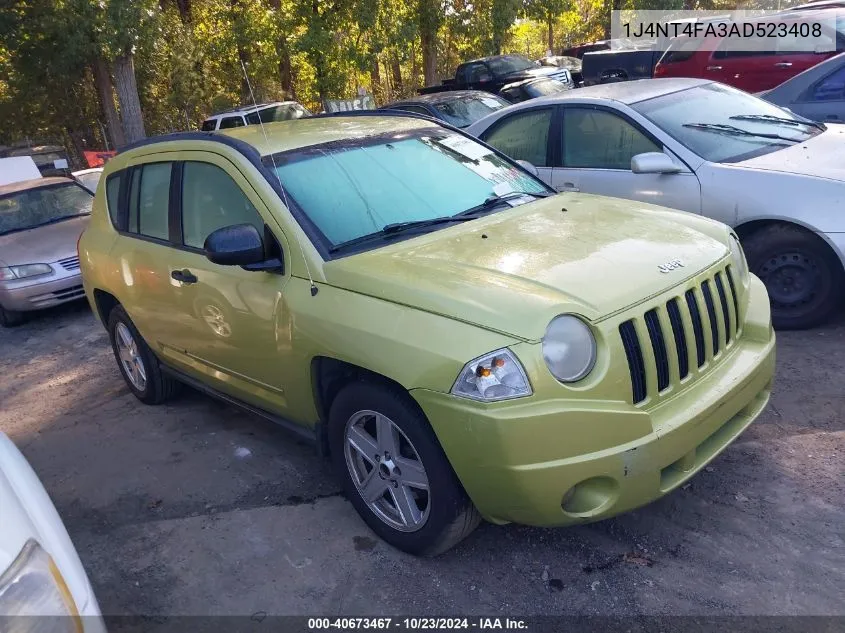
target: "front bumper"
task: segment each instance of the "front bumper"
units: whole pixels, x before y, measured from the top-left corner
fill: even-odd
[[[50,307],[85,297],[81,275],[78,271],[71,273],[63,271],[48,275],[40,276],[35,278],[0,282],[0,306],[8,310],[21,312],[32,311]]]
[[[768,403],[775,365],[775,337],[770,325],[768,302],[762,283],[754,278],[743,334],[720,364],[688,388],[648,409],[610,400],[556,400],[534,397],[491,405],[480,404],[433,391],[417,390],[411,392],[428,418],[466,491],[484,518],[497,523],[512,522],[541,526],[559,526],[598,520],[647,504],[683,484],[715,457],[759,415]]]

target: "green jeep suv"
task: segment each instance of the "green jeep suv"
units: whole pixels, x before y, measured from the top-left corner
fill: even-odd
[[[576,193],[556,194],[518,164],[461,132],[417,116],[383,114],[311,118],[215,133],[191,133],[155,138],[123,151],[107,164],[79,250],[86,294],[110,335],[118,366],[131,392],[145,403],[160,404],[184,382],[309,435],[334,462],[350,500],[369,526],[390,544],[414,554],[437,554],[457,543],[483,519],[555,527],[597,520],[643,505],[682,485],[737,437],[766,406],[776,357],[766,289],[749,271],[735,235],[722,223],[637,202]]]

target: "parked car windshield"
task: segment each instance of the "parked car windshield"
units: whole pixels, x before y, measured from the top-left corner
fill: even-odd
[[[568,90],[568,86],[559,81],[552,79],[538,79],[525,86],[525,91],[532,97],[538,97],[556,94]]]
[[[0,234],[23,230],[91,213],[93,195],[85,188],[74,183],[68,183],[20,191],[0,197]]]
[[[496,155],[493,151],[469,138],[438,127],[433,127],[324,144],[281,153],[263,160],[272,170],[273,164],[286,193],[325,237],[331,248],[365,236],[381,234],[386,226],[423,221],[453,216],[483,203],[490,198],[516,192],[536,193],[542,196],[550,192],[542,182]],[[452,225],[445,223],[430,226],[429,231]],[[506,203],[488,211],[509,208]],[[513,206],[521,201],[517,198],[508,202]]]
[[[508,55],[489,59],[487,63],[493,74],[497,76],[521,71],[530,68],[535,68],[540,65],[520,55]]]
[[[492,112],[510,105],[507,101],[492,95],[462,97],[446,102],[432,104],[443,120],[457,127],[463,128],[468,126]]]
[[[818,134],[823,130],[820,126],[749,94],[721,84],[707,84],[631,104],[634,108],[686,147],[708,161],[727,163],[741,161],[789,147]]]
[[[266,108],[249,114],[246,117],[248,124],[269,123],[269,122],[284,121],[302,118],[310,115],[310,112],[303,106],[297,103],[288,103]]]

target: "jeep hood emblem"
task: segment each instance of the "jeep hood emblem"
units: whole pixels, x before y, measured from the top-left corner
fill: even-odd
[[[658,270],[662,273],[668,273],[676,269],[684,266],[683,262],[679,259],[675,259],[663,264],[658,266]]]

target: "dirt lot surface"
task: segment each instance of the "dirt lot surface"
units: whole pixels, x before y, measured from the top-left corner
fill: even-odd
[[[686,487],[639,511],[594,525],[556,530],[484,525],[458,548],[434,560],[421,560],[399,553],[376,539],[341,495],[328,463],[279,427],[189,390],[169,405],[153,408],[140,404],[123,384],[103,330],[83,303],[51,311],[14,330],[0,330],[0,427],[20,446],[51,494],[89,573],[103,611],[108,614],[414,614],[418,615],[659,614],[845,614],[845,316],[821,330],[779,334],[777,379],[772,402],[761,419]]]

